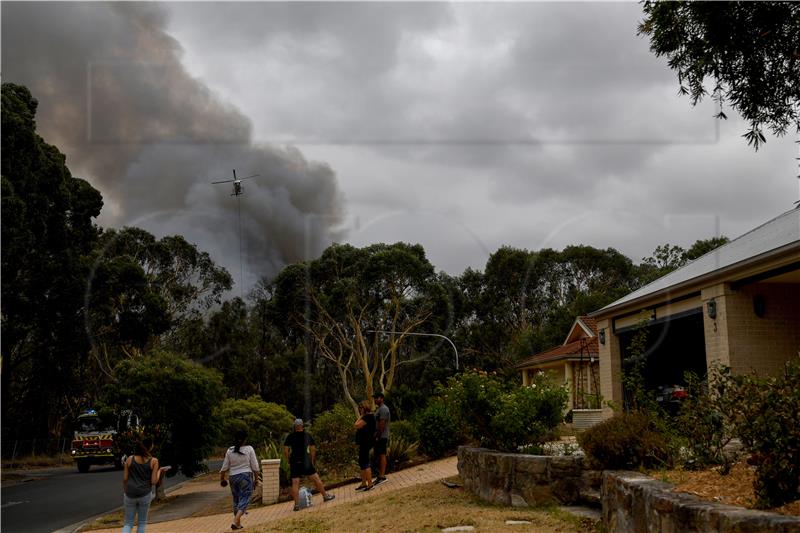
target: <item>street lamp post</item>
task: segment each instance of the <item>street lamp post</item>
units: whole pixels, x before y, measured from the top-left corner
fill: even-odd
[[[458,352],[456,347],[452,340],[445,336],[446,335],[427,333],[418,333],[402,332],[383,330],[367,330],[366,333],[375,333],[392,334],[405,335],[422,336],[426,336],[437,337],[442,338],[449,342],[453,349],[455,354],[455,369],[458,370],[459,366]]]

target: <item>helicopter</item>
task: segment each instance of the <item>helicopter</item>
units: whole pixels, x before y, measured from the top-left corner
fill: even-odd
[[[243,194],[243,190],[242,181],[248,179],[254,178],[259,176],[259,174],[249,176],[242,178],[237,178],[235,169],[233,169],[233,179],[212,182],[212,184],[233,183],[233,191],[230,196],[239,196]]]

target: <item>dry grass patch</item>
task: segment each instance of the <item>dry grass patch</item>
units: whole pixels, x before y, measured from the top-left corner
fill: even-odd
[[[17,457],[12,461],[10,459],[1,461],[3,470],[12,469],[18,470],[47,468],[62,467],[70,467],[74,468],[74,462],[70,454],[64,453],[65,454],[47,455],[29,455]]]
[[[464,525],[474,526],[476,531],[506,533],[510,531],[531,532],[586,532],[595,530],[593,525],[553,508],[520,509],[490,504],[479,500],[462,489],[448,489],[438,481],[392,492],[380,497],[375,497],[330,507],[323,512],[300,511],[299,515],[251,529],[256,532],[293,532],[300,531],[314,533],[337,532],[369,532],[380,531],[404,533],[419,532],[438,532],[443,528]],[[505,524],[506,520],[528,520],[531,524],[509,526]],[[456,483],[461,481],[457,478],[452,478]]]

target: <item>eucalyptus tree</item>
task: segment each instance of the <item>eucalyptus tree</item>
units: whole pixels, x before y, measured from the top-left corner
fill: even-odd
[[[403,243],[376,244],[362,248],[339,244],[331,245],[318,259],[287,266],[271,284],[274,310],[286,320],[288,329],[297,334],[307,335],[320,355],[335,366],[344,398],[356,410],[357,398],[372,395],[374,391],[389,392],[395,383],[400,363],[413,359],[414,354],[400,350],[401,346],[430,319],[434,309],[437,280],[433,267],[426,257],[422,246]]]
[[[76,408],[74,399],[80,395],[87,343],[81,318],[87,268],[84,259],[96,242],[98,230],[93,221],[102,207],[102,195],[84,180],[73,177],[65,164],[65,156],[54,146],[47,144],[36,132],[35,118],[38,102],[25,87],[4,82],[2,89],[2,392],[3,427],[13,428],[23,436],[58,436],[62,429],[64,413]]]
[[[749,129],[743,136],[756,150],[766,140],[763,131],[766,126],[779,137],[792,128],[800,130],[800,24],[800,3],[780,1],[742,2],[701,2],[685,1],[671,2],[648,0],[643,2],[644,19],[639,26],[639,33],[650,38],[651,50],[658,56],[667,56],[669,67],[677,72],[680,93],[690,96],[693,106],[709,94],[720,104],[719,118],[727,118],[722,108],[728,102],[749,124]]]

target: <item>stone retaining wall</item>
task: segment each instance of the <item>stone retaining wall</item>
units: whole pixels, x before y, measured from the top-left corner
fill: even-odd
[[[574,504],[584,501],[593,489],[599,488],[601,479],[599,471],[586,470],[582,456],[540,456],[506,453],[480,448],[462,447],[458,448],[458,470],[466,489],[487,501],[516,506],[551,504]]]
[[[735,533],[754,533],[759,532],[800,533],[800,518],[753,510],[706,501],[689,494],[672,492],[673,486],[638,473],[625,471],[603,471],[601,498],[604,524],[607,530],[613,532],[681,532],[685,531]]]
[[[593,500],[591,496],[602,485],[599,497],[605,529],[610,532],[690,532],[751,533],[769,532],[780,533],[800,533],[800,518],[705,501],[693,495],[673,492],[673,486],[636,472],[620,471],[600,471],[586,469],[583,456],[539,456],[504,453],[481,448],[460,447],[458,451],[458,470],[466,489],[487,501],[515,506],[582,503]]]

